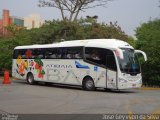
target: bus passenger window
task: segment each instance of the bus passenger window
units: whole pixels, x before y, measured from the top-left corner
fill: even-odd
[[[13,55],[13,59],[17,59],[19,54],[19,50],[14,50]]]
[[[37,58],[42,59],[44,58],[43,51],[43,49],[37,48],[38,49],[34,49],[33,52],[32,58],[35,59]]]
[[[106,63],[106,59],[105,55],[106,57],[105,53],[105,49],[100,48],[96,48],[88,47],[86,48],[85,49],[85,59],[90,62],[92,63],[96,63],[94,64],[99,65],[105,67]]]
[[[100,54],[95,50],[93,50],[91,56],[92,59],[95,60],[100,60]]]
[[[32,50],[29,49],[25,51],[25,54],[27,59],[31,59],[32,57]]]
[[[23,59],[29,59],[28,55],[29,56],[30,55],[26,52],[29,50],[25,49],[16,49],[18,50],[14,50],[13,57],[13,59],[18,59],[16,58],[21,57]]]
[[[87,61],[92,63],[93,64],[108,68],[110,69],[117,70],[116,65],[115,58],[113,52],[113,51],[107,49],[99,48],[90,47],[86,47],[85,50],[85,58]]]
[[[82,47],[71,47],[67,48],[63,48],[63,58],[66,59],[82,59],[82,55],[83,49]]]
[[[61,58],[61,54],[58,48],[46,48],[45,51],[45,59],[60,59]]]
[[[82,58],[82,54],[80,53],[76,53],[75,56],[76,59],[78,59]]]

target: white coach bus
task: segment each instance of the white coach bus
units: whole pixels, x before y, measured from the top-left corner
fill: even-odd
[[[83,89],[88,90],[95,90],[95,88],[120,89],[118,90],[124,89],[137,88],[141,87],[142,83],[141,67],[137,57],[137,53],[143,54],[145,60],[147,60],[146,54],[142,51],[136,50],[126,42],[114,39],[95,39],[91,40],[84,40],[68,41],[51,44],[41,45],[19,46],[14,49],[13,61],[12,72],[12,76],[21,79],[26,79],[29,84],[34,84],[39,81],[50,83],[56,83],[72,85],[80,85]]]

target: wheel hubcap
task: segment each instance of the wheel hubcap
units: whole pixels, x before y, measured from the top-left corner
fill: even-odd
[[[28,80],[31,84],[32,80],[32,77],[29,76]]]
[[[86,82],[86,87],[88,88],[92,88],[93,86],[93,82],[89,80],[89,81]]]

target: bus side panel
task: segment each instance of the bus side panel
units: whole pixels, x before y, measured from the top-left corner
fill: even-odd
[[[55,60],[57,59],[48,60],[46,59],[44,63],[45,69],[44,81],[48,82],[59,83],[75,85],[82,85],[82,80],[83,82],[84,77],[89,76],[94,80],[95,86],[96,87],[101,87],[106,88],[106,70],[103,68],[87,63],[82,60],[62,60],[63,59]]]
[[[12,63],[13,61],[12,66],[12,76],[19,79],[26,79],[26,75],[28,71],[28,67],[27,69],[28,64],[27,60],[23,59],[13,59]]]
[[[90,76],[93,80],[95,84],[95,87],[99,87],[106,88],[106,69],[105,69],[101,67],[96,66],[82,61],[82,62],[80,63],[85,64],[90,67],[88,68],[90,69],[84,69],[80,70],[81,72],[81,79],[84,80],[82,79],[86,76]]]
[[[45,79],[47,82],[60,83],[66,84],[77,85],[81,85],[80,78],[80,70],[77,69],[75,64],[75,60],[66,60],[68,59],[61,60],[63,59],[55,60],[57,59],[48,60],[46,59],[44,63],[45,67]]]
[[[97,77],[95,78],[97,78],[95,82],[95,86],[98,87],[106,88],[106,69],[99,67],[98,68],[97,73]]]
[[[33,74],[35,81],[51,82],[55,83],[59,83],[75,85],[82,85],[82,80],[83,82],[84,77],[89,76],[94,80],[95,86],[96,87],[101,87],[106,88],[106,70],[103,68],[87,63],[82,60],[67,60],[58,59],[60,60],[52,59],[37,59],[39,60],[31,59],[15,59],[13,60],[12,75],[15,77],[19,79],[26,79],[28,73],[30,72]]]
[[[98,72],[94,71],[94,65],[89,64],[83,61],[84,60],[78,60],[80,61],[76,61],[75,65],[76,64],[77,73],[78,71],[80,73],[79,78],[81,82],[81,86],[82,84],[82,83],[85,77],[87,77],[87,76],[92,78],[95,84],[97,77],[97,73]]]
[[[82,85],[82,80],[83,82],[84,77],[89,76],[93,79],[96,87],[101,87],[106,88],[106,73],[104,68],[98,67],[87,63],[82,60],[62,60],[63,59],[57,60],[56,59],[48,60],[46,59],[44,63],[45,68],[45,72],[44,81],[46,80],[46,82],[61,83],[65,84],[78,85]]]
[[[12,76],[17,78],[20,79],[26,79],[27,77],[27,75],[29,72],[33,74],[35,82],[36,81],[43,81],[44,79],[44,68],[42,64],[43,64],[43,60],[37,61],[33,59],[26,59],[16,58],[18,59],[13,59],[12,70]]]

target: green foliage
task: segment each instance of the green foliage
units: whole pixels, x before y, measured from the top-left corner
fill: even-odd
[[[12,25],[9,25],[6,27],[5,28],[7,32],[5,36],[8,37],[14,36],[18,34],[19,34],[19,32],[25,29],[25,27],[21,27],[14,24],[10,24]]]
[[[134,41],[126,35],[117,24],[117,22],[108,24],[93,22],[89,25],[81,24],[88,20],[82,19],[81,20],[72,22],[66,20],[64,21],[54,21],[56,20],[50,21],[46,21],[44,25],[40,28],[35,28],[30,30],[22,29],[21,29],[17,31],[16,30],[13,26],[8,26],[8,30],[9,30],[14,34],[8,38],[0,38],[0,51],[1,49],[0,56],[0,68],[3,68],[11,70],[12,58],[13,50],[15,46],[25,45],[40,44],[47,44],[61,41],[62,39],[67,40],[72,40],[89,39],[108,38],[114,38],[123,40],[128,42],[132,41],[131,43]]]
[[[10,70],[11,68],[12,60],[12,56],[13,48],[15,47],[16,43],[13,39],[13,41],[9,38],[3,38],[5,39],[1,39],[0,42],[0,47],[1,45],[0,49],[1,53],[0,51],[0,68],[6,69]]]
[[[136,46],[137,48],[142,50],[145,51],[148,57],[148,61],[147,62],[142,64],[144,81],[148,86],[148,84],[159,85],[160,87],[160,51],[159,53],[160,47],[160,19],[157,19],[153,21],[150,21],[147,23],[142,24],[141,26],[137,28],[136,32],[136,36],[138,39],[137,45]]]
[[[135,48],[136,47],[137,39],[136,41],[133,37],[129,36],[128,39],[128,41],[127,42],[132,46]]]

